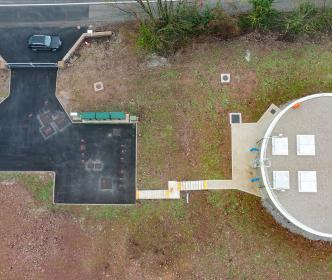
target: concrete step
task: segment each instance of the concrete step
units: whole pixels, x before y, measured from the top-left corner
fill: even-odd
[[[175,188],[176,189],[179,191],[191,191],[202,190],[206,190],[208,186],[207,181],[205,180],[201,180],[197,181],[185,181],[179,182],[173,181],[169,181],[168,188],[171,189]]]
[[[176,190],[138,190],[136,193],[136,199],[140,200],[144,200],[163,199],[179,199],[180,197],[180,191]]]

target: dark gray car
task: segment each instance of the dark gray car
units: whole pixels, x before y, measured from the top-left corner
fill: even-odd
[[[46,50],[55,51],[61,47],[62,43],[62,42],[59,36],[55,35],[33,35],[29,37],[28,42],[28,46],[34,51],[42,50]]]

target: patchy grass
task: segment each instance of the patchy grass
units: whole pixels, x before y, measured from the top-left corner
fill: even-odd
[[[279,105],[307,94],[332,91],[332,55],[330,51],[332,44],[330,38],[315,44],[308,42],[287,43],[277,41],[273,38],[252,34],[232,41],[196,43],[189,49],[183,51],[170,60],[170,66],[151,69],[146,67],[142,58],[136,56],[125,39],[110,46],[100,42],[81,51],[77,70],[74,66],[60,73],[59,90],[66,90],[73,109],[88,111],[95,108],[126,111],[138,114],[140,118],[138,144],[138,188],[166,188],[166,182],[173,179],[186,180],[210,178],[230,178],[230,128],[228,122],[228,113],[232,111],[242,112],[244,121],[256,121],[272,103]],[[234,191],[191,194],[188,205],[181,201],[144,202],[133,207],[118,208],[113,206],[102,207],[76,208],[77,213],[85,217],[89,217],[96,223],[106,222],[120,227],[125,240],[123,247],[125,260],[133,260],[145,274],[141,278],[173,277],[184,279],[266,279],[267,275],[270,279],[330,279],[332,247],[324,243],[308,241],[281,228],[262,207],[258,198]],[[97,96],[92,92],[92,81],[105,81],[105,92]],[[231,72],[231,84],[221,85],[219,81],[221,72]],[[84,64],[94,63],[94,52],[98,53],[98,72],[93,65],[89,68]],[[118,245],[105,237],[109,248]],[[248,49],[251,55],[250,63],[244,59]]]
[[[22,184],[32,193],[33,197],[38,203],[42,203],[47,205],[51,207],[53,199],[52,200],[53,192],[53,183],[54,183],[52,174],[41,173],[37,174],[31,173],[21,173],[17,172],[13,173],[9,172],[7,173],[0,173],[0,183],[5,183],[10,184],[15,182],[16,183]]]
[[[136,55],[131,31],[121,33],[109,42],[99,41],[92,43],[90,47],[81,49],[80,56],[75,65],[59,73],[58,93],[62,100],[66,100],[72,111],[109,110],[122,110],[140,116],[138,144],[138,187],[142,189],[161,188],[166,186],[168,180],[220,179],[230,178],[230,131],[228,121],[228,113],[232,111],[241,111],[245,121],[256,121],[272,102],[279,105],[306,94],[330,90],[332,85],[332,57],[330,52],[331,42],[328,38],[317,44],[306,42],[289,43],[277,41],[273,38],[252,34],[227,42],[195,43],[193,47],[172,58],[169,66],[164,67],[148,68],[143,58]],[[221,72],[231,72],[232,80],[230,85],[221,85],[219,81]],[[104,81],[105,91],[97,94],[93,92],[92,83],[98,80]],[[247,49],[251,55],[250,63],[245,60]]]

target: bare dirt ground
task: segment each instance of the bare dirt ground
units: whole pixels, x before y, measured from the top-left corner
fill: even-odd
[[[117,224],[113,225],[102,221],[87,221],[82,217],[75,217],[64,211],[51,211],[45,205],[38,203],[32,198],[32,194],[21,184],[14,180],[1,182],[0,187],[0,202],[1,206],[0,217],[0,244],[1,248],[0,257],[0,279],[69,279],[80,279],[84,280],[93,279],[147,279],[136,274],[140,269],[135,261],[128,258],[128,253],[126,249],[126,235],[120,232],[124,229]]]
[[[0,243],[1,247],[0,262],[0,279],[52,279],[55,274],[57,279],[87,279],[81,276],[85,275],[93,277],[92,271],[89,271],[85,265],[81,263],[82,256],[87,259],[91,251],[91,245],[90,238],[82,231],[78,222],[68,219],[68,215],[51,213],[42,207],[34,207],[34,202],[30,193],[17,183],[13,182],[2,184],[0,190],[0,201],[1,205],[0,220]]]
[[[118,211],[116,215],[95,218],[91,213],[95,210],[100,211],[100,207],[68,207],[48,209],[44,204],[35,201],[27,188],[15,180],[0,183],[0,201],[1,205],[0,220],[0,279],[49,279],[53,280],[72,279],[138,279],[267,279],[329,279],[332,275],[330,271],[332,248],[326,244],[318,242],[311,242],[288,232],[275,223],[262,207],[258,199],[236,192],[213,193],[211,196],[206,193],[195,194],[190,197],[190,204],[162,202],[140,205],[133,208],[103,208],[109,211]]]

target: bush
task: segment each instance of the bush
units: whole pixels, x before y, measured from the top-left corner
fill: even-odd
[[[154,52],[163,55],[168,55],[173,53],[185,45],[196,36],[204,34],[216,36],[223,39],[227,39],[239,34],[240,30],[245,31],[251,30],[266,31],[278,31],[285,39],[294,37],[305,34],[310,35],[321,32],[332,31],[332,7],[326,7],[322,9],[315,8],[315,5],[309,2],[302,3],[298,8],[291,12],[285,13],[281,13],[272,8],[273,0],[248,0],[254,6],[251,12],[238,18],[232,17],[228,15],[218,6],[215,8],[206,7],[202,8],[198,5],[181,0],[177,2],[158,0],[155,6],[151,6],[150,1],[137,0],[146,14],[148,15],[148,19],[140,23],[138,38],[137,43],[140,48],[148,52]]]
[[[209,33],[215,36],[225,39],[227,39],[237,35],[240,33],[240,30],[237,19],[236,19],[225,14],[225,12],[220,8],[216,8],[211,11],[211,18],[207,25],[207,29]]]
[[[143,22],[142,21],[139,28],[139,32],[138,36],[137,43],[139,47],[148,51],[148,52],[152,52],[156,50],[162,49],[162,45],[160,39],[150,25],[148,25]]]
[[[331,31],[332,29],[332,7],[325,7],[321,9],[317,8],[312,2],[305,2],[300,4],[294,11],[286,13],[280,13],[273,9],[272,6],[273,0],[250,0],[249,2],[254,6],[250,13],[240,17],[240,28],[245,31],[251,30],[266,31],[278,31],[286,38],[293,38],[300,35],[311,35],[318,32]]]
[[[249,1],[253,6],[253,10],[249,14],[242,18],[241,25],[243,29],[252,29],[256,30],[265,31],[275,29],[279,26],[279,18],[280,14],[274,9],[272,7],[273,0],[251,0]]]
[[[288,13],[284,15],[283,25],[283,29],[282,31],[284,35],[292,38],[297,36],[304,35],[313,35],[317,33],[326,32],[332,32],[332,7],[325,7],[322,9],[316,7],[313,3],[309,2],[305,2],[300,4],[298,8],[292,12]]]
[[[212,9],[208,7],[202,8],[195,4],[182,1],[176,3],[158,0],[156,6],[156,11],[153,10],[149,2],[139,2],[143,10],[148,16],[148,20],[141,22],[137,42],[139,47],[148,52],[155,52],[164,55],[171,54],[188,43],[193,37],[198,36],[204,33],[216,35],[224,38],[228,38],[238,33],[237,21],[227,16],[220,7]]]
[[[306,2],[301,4],[295,11],[288,14],[286,14],[284,22],[284,34],[293,36],[298,35],[308,34],[312,34],[322,29],[321,23],[321,19],[318,11],[313,4],[309,2]]]

